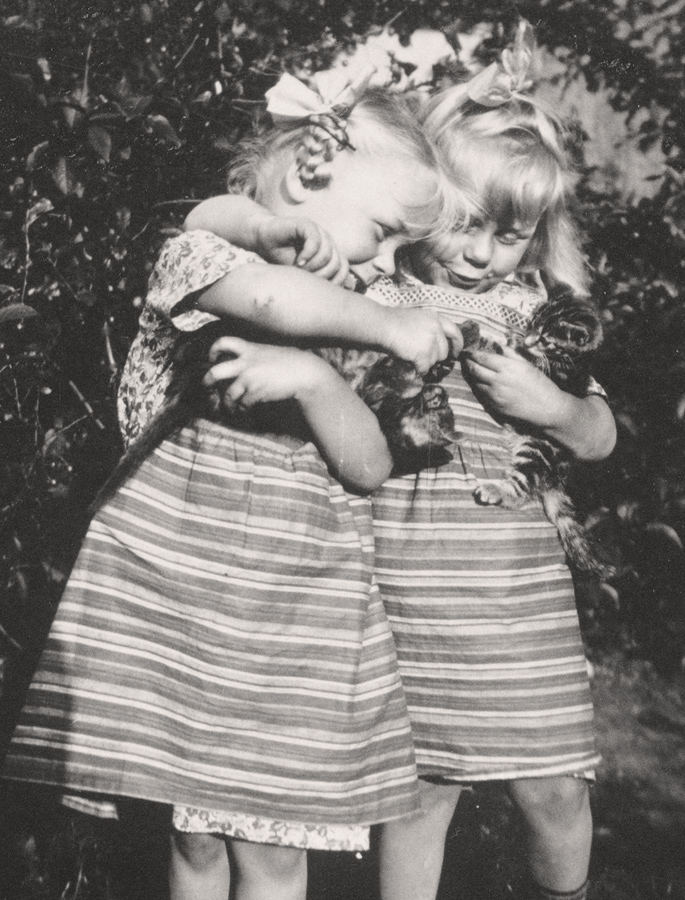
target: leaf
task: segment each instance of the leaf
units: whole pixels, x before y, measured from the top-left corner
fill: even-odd
[[[166,117],[158,114],[150,114],[145,117],[144,122],[145,130],[156,138],[162,141],[167,142],[178,148],[182,143],[175,130]]]
[[[13,322],[23,321],[29,318],[33,318],[38,316],[37,312],[33,307],[20,303],[15,303],[4,307],[0,308],[0,327]]]
[[[26,223],[26,228],[30,227],[40,216],[53,210],[54,206],[50,200],[46,198],[43,198],[31,206],[27,212]]]
[[[636,438],[639,436],[640,430],[637,424],[632,416],[626,412],[621,412],[616,415],[616,420],[631,437]]]
[[[654,522],[647,525],[644,530],[646,534],[654,535],[662,539],[671,550],[675,549],[681,553],[685,552],[681,539],[675,530],[670,526],[662,522]]]
[[[120,231],[125,231],[129,227],[131,220],[131,211],[129,207],[123,206],[116,210],[116,214],[117,224]]]
[[[676,420],[682,422],[685,417],[685,395],[682,395],[679,400],[676,409]]]
[[[78,179],[65,156],[61,156],[58,160],[52,172],[53,179],[59,190],[64,194],[68,196],[74,194],[79,197],[82,197],[84,192],[84,186]]]
[[[233,14],[229,6],[224,0],[221,4],[216,10],[214,14],[216,19],[220,25],[224,25],[232,18]]]
[[[118,102],[114,101],[114,106],[128,119],[141,114],[149,107],[153,99],[152,95],[143,95],[135,92],[132,87],[128,77],[125,74],[119,81],[116,87],[116,96]]]
[[[80,303],[87,307],[90,307],[96,304],[98,299],[96,295],[91,291],[86,289],[82,289],[77,292],[75,296],[79,303]]]
[[[603,582],[600,586],[600,594],[603,601],[611,604],[616,610],[620,610],[620,601],[618,592],[614,587]]]
[[[112,139],[108,130],[98,125],[91,125],[88,130],[88,142],[95,152],[107,163],[109,163],[112,149]]]
[[[18,252],[16,248],[10,245],[6,238],[0,237],[0,266],[4,268],[11,268],[16,264],[18,257]]]
[[[38,66],[40,69],[44,79],[46,82],[50,82],[52,78],[52,75],[49,64],[47,59],[43,57],[39,57],[36,61]]]
[[[63,114],[68,127],[73,129],[77,121],[86,114],[87,93],[85,88],[78,88],[70,94],[62,108]]]
[[[46,140],[36,145],[29,154],[26,161],[26,168],[28,172],[32,172],[39,165],[42,158],[49,147],[49,141]]]

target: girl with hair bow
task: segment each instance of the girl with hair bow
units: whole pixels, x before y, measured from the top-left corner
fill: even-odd
[[[155,448],[95,514],[60,605],[6,759],[4,776],[105,795],[130,797],[174,806],[170,890],[172,900],[227,900],[229,881],[228,844],[235,867],[235,900],[305,900],[307,849],[359,851],[368,848],[369,827],[417,809],[417,785],[410,731],[391,634],[373,576],[373,536],[369,493],[387,477],[393,463],[377,419],[335,370],[306,346],[343,343],[385,350],[425,371],[448,354],[450,339],[459,340],[457,326],[432,313],[387,309],[342,286],[351,268],[355,282],[364,286],[393,273],[396,249],[435,230],[445,214],[444,182],[436,154],[400,99],[365,89],[362,79],[325,97],[304,95],[286,81],[271,99],[276,125],[245,146],[230,178],[270,212],[245,210],[239,226],[260,254],[248,252],[206,231],[191,231],[167,242],[159,257],[120,388],[121,420],[127,443],[134,443],[164,404],[179,349],[191,348],[204,328],[221,327],[228,412],[199,413]]]
[[[381,827],[381,893],[383,900],[434,900],[437,894],[448,828],[462,789],[481,784],[498,785],[509,794],[521,822],[529,878],[520,895],[527,900],[585,900],[592,836],[589,784],[599,759],[594,742],[592,701],[571,576],[554,525],[548,521],[538,498],[516,508],[491,505],[477,487],[507,477],[511,458],[505,423],[525,432],[541,433],[579,460],[604,459],[613,449],[616,433],[613,416],[600,387],[594,381],[583,398],[563,392],[506,344],[511,335],[526,334],[533,313],[545,299],[540,273],[548,287],[565,285],[581,296],[588,293],[580,245],[568,211],[571,169],[561,123],[527,94],[534,44],[531,26],[522,21],[512,48],[472,80],[431,96],[418,114],[426,134],[443,154],[452,180],[477,206],[466,227],[446,232],[410,249],[415,270],[443,291],[423,287],[413,304],[477,322],[482,332],[505,348],[502,355],[469,350],[446,382],[458,432],[453,462],[412,479],[391,477],[373,494],[377,578],[393,630],[413,730],[421,790],[421,813]],[[383,287],[384,303],[395,302]]]
[[[567,394],[505,344],[512,333],[525,333],[534,311],[545,299],[540,272],[549,286],[564,284],[579,294],[587,294],[583,259],[568,208],[571,167],[560,122],[526,94],[534,44],[531,26],[522,22],[511,51],[470,81],[434,94],[417,112],[426,135],[444,156],[452,183],[471,202],[465,226],[445,230],[408,248],[412,267],[428,285],[408,275],[400,286],[381,279],[366,292],[386,306],[430,309],[459,322],[476,320],[483,334],[505,346],[502,356],[472,350],[443,383],[449,394],[457,431],[452,461],[408,476],[391,476],[373,494],[377,578],[393,629],[414,738],[420,782],[421,812],[382,825],[380,841],[380,880],[382,900],[435,900],[449,827],[461,789],[472,784],[496,783],[509,793],[521,818],[530,879],[523,896],[528,900],[585,900],[592,831],[588,784],[598,761],[594,743],[592,703],[570,572],[556,530],[535,498],[515,510],[483,503],[475,491],[480,482],[505,478],[512,460],[506,422],[545,435],[578,460],[603,459],[613,450],[615,422],[600,387],[593,382],[586,397]],[[216,198],[211,227],[225,228],[231,200]],[[198,207],[190,224],[197,224],[210,209]],[[211,376],[221,378],[221,364]]]

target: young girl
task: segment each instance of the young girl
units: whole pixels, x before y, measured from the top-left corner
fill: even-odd
[[[225,837],[231,837],[238,866],[236,898],[304,898],[306,848],[358,850],[368,846],[368,826],[416,809],[416,778],[409,728],[389,627],[373,579],[371,504],[362,496],[386,478],[392,462],[375,418],[331,367],[306,350],[252,343],[245,336],[281,333],[291,338],[356,342],[394,352],[424,370],[448,353],[448,338],[459,331],[433,314],[391,310],[294,267],[275,268],[207,233],[195,232],[167,243],[153,275],[141,328],[127,363],[121,397],[130,439],[138,434],[161,403],[175,345],[217,315],[231,319],[229,400],[237,414],[224,422],[196,419],[162,443],[94,517],[65,593],[6,760],[7,777],[175,805],[175,826],[193,837],[175,842],[171,873],[172,898],[227,900]],[[239,176],[256,184],[256,197],[276,214],[295,217],[309,266],[340,280],[345,271],[317,229],[325,228],[364,283],[393,272],[395,249],[434,228],[442,213],[441,177],[435,154],[403,105],[385,94],[367,93],[358,102],[347,92],[347,120],[321,101],[316,120],[333,133],[337,149],[318,164],[309,114],[262,137],[242,163]],[[280,219],[258,228],[259,241],[272,252],[284,241]]]
[[[587,783],[598,760],[594,745],[592,703],[571,578],[558,537],[537,500],[515,510],[479,505],[472,494],[479,480],[505,477],[511,457],[503,421],[509,420],[547,435],[579,459],[601,459],[611,452],[616,437],[613,418],[600,390],[581,399],[560,391],[548,378],[507,348],[502,356],[474,353],[446,379],[459,435],[450,464],[386,481],[373,495],[377,577],[393,630],[413,731],[422,795],[420,814],[384,824],[381,834],[381,891],[383,900],[433,900],[437,893],[447,830],[463,785],[495,780],[505,786],[521,814],[532,883],[525,898],[580,900],[586,896],[592,826]],[[446,233],[424,244],[417,263],[442,289],[410,283],[402,287],[379,282],[367,294],[398,308],[434,309],[458,322],[477,320],[483,333],[505,344],[508,332],[521,330],[544,295],[536,284],[539,269],[551,280],[585,291],[582,260],[566,205],[569,168],[558,122],[521,94],[529,61],[528,32],[522,32],[513,52],[468,83],[435,96],[423,112],[423,128],[446,156],[455,182],[479,199],[480,211],[467,229]],[[219,380],[225,371],[217,364],[210,379]]]
[[[556,532],[537,501],[515,510],[479,505],[472,494],[479,480],[505,477],[510,456],[502,421],[511,421],[552,438],[578,459],[601,459],[612,451],[616,429],[607,403],[595,393],[580,399],[563,392],[511,350],[500,356],[474,352],[447,381],[459,434],[452,462],[414,478],[390,478],[374,495],[376,573],[393,631],[410,712],[422,792],[422,813],[382,827],[381,878],[383,900],[431,900],[436,897],[448,827],[463,785],[494,780],[506,787],[521,816],[531,881],[525,893],[526,900],[580,900],[586,896],[592,829],[588,784],[598,760],[594,744],[592,703],[571,578]],[[469,83],[435,96],[423,114],[426,133],[447,156],[453,178],[479,198],[481,211],[468,228],[433,241],[423,256],[437,281],[459,291],[382,291],[384,302],[435,309],[459,321],[475,319],[484,333],[505,344],[508,332],[522,330],[542,295],[523,286],[539,269],[550,279],[583,291],[582,262],[566,207],[568,167],[557,122],[520,93],[527,63],[520,41],[513,54]]]

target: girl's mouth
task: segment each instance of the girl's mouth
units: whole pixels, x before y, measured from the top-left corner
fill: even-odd
[[[455,287],[467,290],[473,290],[483,284],[487,280],[483,277],[474,278],[461,275],[448,268],[447,267],[448,276],[450,283]]]
[[[366,292],[368,285],[366,281],[357,273],[351,269],[350,270],[343,285],[344,287],[357,293],[362,294]]]

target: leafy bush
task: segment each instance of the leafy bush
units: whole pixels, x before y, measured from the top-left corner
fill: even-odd
[[[632,206],[581,163],[579,199],[588,255],[596,273],[597,295],[606,311],[608,336],[599,375],[611,394],[622,430],[616,458],[582,481],[583,507],[596,528],[609,539],[622,572],[614,588],[582,587],[589,638],[658,653],[667,642],[669,665],[677,666],[685,651],[685,617],[682,594],[685,493],[683,466],[685,403],[685,311],[681,302],[683,280],[685,131],[679,81],[685,34],[678,24],[676,5],[630,0],[600,5],[579,0],[496,3],[433,0],[335,3],[330,0],[70,0],[1,0],[0,110],[5,138],[0,144],[3,234],[0,238],[0,508],[0,649],[24,677],[41,643],[85,526],[87,505],[121,451],[114,406],[118,374],[133,335],[151,265],[162,241],[180,222],[194,200],[220,191],[233,146],[248,127],[265,91],[285,67],[297,73],[326,66],[340,47],[349,47],[390,23],[404,41],[419,27],[440,28],[454,44],[478,22],[492,23],[492,34],[479,51],[487,62],[504,44],[519,14],[538,24],[539,40],[592,89],[608,86],[614,106],[631,116],[646,108],[651,113],[640,128],[645,148],[662,141],[668,163],[657,195]]]

